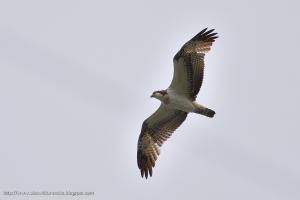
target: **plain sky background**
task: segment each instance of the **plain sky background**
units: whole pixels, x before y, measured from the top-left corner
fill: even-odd
[[[300,135],[299,122],[300,100],[299,87],[300,17],[298,1],[232,1],[76,1],[72,0],[42,1],[3,1],[0,4],[0,156],[0,190],[5,191],[95,191],[95,196],[81,197],[41,196],[29,199],[151,199],[260,200],[300,200]],[[205,27],[215,28],[219,36],[206,58],[205,80],[197,100],[216,111],[215,118],[211,119],[191,113],[185,122],[163,146],[152,178],[146,180],[141,178],[136,162],[136,145],[143,120],[155,111],[159,105],[158,101],[149,97],[154,90],[165,89],[172,79],[173,69],[172,58],[182,45]],[[28,199],[28,197],[11,197],[19,199]],[[1,195],[1,200],[11,198]]]

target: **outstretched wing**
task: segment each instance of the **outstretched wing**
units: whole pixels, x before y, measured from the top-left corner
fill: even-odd
[[[171,135],[183,122],[187,118],[187,113],[179,110],[172,109],[162,104],[161,104],[157,111],[148,118],[143,122],[142,129],[139,137],[137,151],[137,163],[141,173],[142,178],[145,175],[146,178],[148,178],[148,174],[152,177],[152,169],[155,165],[155,161],[156,161],[160,152],[159,148]]]
[[[203,79],[204,69],[204,58],[205,54],[209,51],[213,43],[217,37],[217,33],[213,33],[214,29],[207,31],[207,27],[199,33],[186,43],[183,46],[179,51],[173,58],[174,66],[174,72],[173,79],[169,88],[169,89],[173,90],[177,93],[185,96],[191,99],[191,100],[195,100],[198,93],[201,87]]]

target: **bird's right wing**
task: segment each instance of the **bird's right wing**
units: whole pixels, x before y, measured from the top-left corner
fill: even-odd
[[[155,165],[157,158],[160,153],[159,148],[183,122],[187,118],[187,113],[179,110],[172,109],[168,107],[163,104],[161,104],[157,111],[144,121],[142,127],[138,142],[137,156],[137,160],[138,166],[141,172],[142,178],[144,174],[147,179],[148,175],[152,176],[152,169]]]

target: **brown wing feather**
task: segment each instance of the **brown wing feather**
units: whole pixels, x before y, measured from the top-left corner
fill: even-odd
[[[187,113],[182,111],[177,110],[168,108],[162,104],[157,111],[144,121],[142,127],[141,133],[138,141],[137,160],[138,166],[141,172],[143,178],[144,174],[147,179],[148,175],[152,176],[152,169],[155,165],[155,161],[156,161],[160,153],[159,148],[172,134],[183,122],[187,118]]]
[[[193,53],[188,54],[184,59],[184,63],[186,70],[186,79],[187,83],[186,85],[187,91],[186,93],[190,99],[195,100],[197,95],[198,94],[201,87],[203,81],[204,69],[204,54],[198,54],[193,52]]]
[[[187,95],[193,100],[195,100],[198,93],[201,87],[203,81],[204,67],[204,58],[205,54],[209,51],[213,43],[217,37],[217,33],[212,33],[214,29],[207,31],[204,29],[184,45],[180,50],[174,57],[173,62],[174,60],[174,74],[172,82],[169,88],[175,90],[179,93]]]

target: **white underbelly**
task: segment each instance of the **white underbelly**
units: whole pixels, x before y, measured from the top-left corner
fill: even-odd
[[[187,112],[192,112],[194,109],[193,103],[188,99],[185,97],[177,95],[169,95],[169,106],[173,107],[173,108]]]

